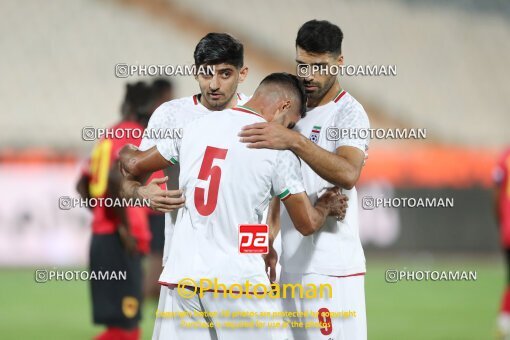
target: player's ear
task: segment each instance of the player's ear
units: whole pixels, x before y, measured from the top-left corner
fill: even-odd
[[[291,101],[288,99],[286,99],[282,102],[281,107],[281,111],[284,112],[291,109]]]
[[[340,53],[337,57],[337,61],[338,65],[344,65],[344,59],[343,54]]]
[[[282,123],[284,118],[283,118],[288,111],[291,107],[291,104],[289,99],[284,99],[279,103],[273,119],[282,119]]]
[[[239,72],[239,74],[238,83],[242,83],[244,81],[248,74],[248,67],[246,66],[242,66]]]

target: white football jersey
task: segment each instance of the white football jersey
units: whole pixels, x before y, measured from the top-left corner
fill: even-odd
[[[175,284],[184,278],[190,278],[198,282],[201,278],[215,279],[227,285],[235,283],[244,284],[248,280],[253,284],[269,284],[263,260],[260,254],[247,254],[239,252],[239,224],[258,224],[262,222],[262,216],[272,196],[278,196],[283,199],[291,194],[304,192],[299,160],[292,152],[264,149],[250,149],[244,144],[240,142],[238,134],[243,126],[265,121],[261,116],[246,108],[237,107],[199,118],[185,125],[182,140],[161,141],[157,147],[162,156],[174,164],[180,164],[179,186],[184,192],[186,198],[185,207],[180,209],[174,231],[168,259],[160,279],[160,283]]]
[[[339,222],[335,217],[327,217],[325,224],[316,232],[309,236],[304,236],[295,229],[286,210],[282,204],[281,211],[281,226],[282,248],[281,260],[282,270],[289,273],[313,273],[325,275],[340,276],[350,275],[365,272],[365,258],[359,236],[358,221],[358,200],[356,188],[341,191],[349,198],[345,219]],[[330,152],[335,153],[337,148],[343,146],[350,146],[358,148],[365,153],[368,148],[368,139],[346,138],[339,129],[369,129],[369,122],[366,113],[361,105],[349,94],[342,90],[331,102],[308,111],[306,117],[297,122],[296,129],[318,145]],[[313,205],[326,189],[333,186],[314,172],[305,162],[301,162],[301,168],[306,191]]]
[[[150,118],[147,128],[156,131],[165,131],[165,129],[179,129],[190,121],[199,117],[218,111],[211,111],[201,104],[197,95],[185,97],[168,101],[157,108]],[[169,248],[171,241],[173,230],[177,216],[177,210],[165,214],[165,240],[162,265],[164,265],[168,257]],[[166,168],[164,171],[166,176],[168,176],[167,186],[168,190],[175,190],[179,188],[178,180],[179,176],[179,165]],[[157,144],[157,140],[144,137],[139,147],[142,151],[148,150]],[[237,105],[243,105],[250,97],[237,92]]]

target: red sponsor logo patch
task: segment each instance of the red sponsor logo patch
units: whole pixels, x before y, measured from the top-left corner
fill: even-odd
[[[269,251],[269,229],[268,225],[264,224],[240,224],[239,227],[239,253],[260,254],[267,254]]]
[[[326,336],[331,334],[333,330],[332,327],[332,322],[330,314],[329,309],[325,308],[320,308],[318,311],[318,319],[321,326],[320,331],[322,334]]]

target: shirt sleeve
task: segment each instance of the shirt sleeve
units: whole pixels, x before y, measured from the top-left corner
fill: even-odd
[[[175,110],[171,102],[166,102],[157,108],[151,116],[146,129],[146,133],[144,133],[143,138],[139,146],[140,151],[145,151],[157,145],[158,140],[154,137],[165,135],[164,133],[165,129],[171,129],[175,128],[175,116],[174,114]]]
[[[369,141],[368,138],[369,135],[368,130],[370,127],[368,117],[363,107],[358,102],[353,102],[341,110],[337,111],[334,121],[334,128],[341,130],[349,130],[354,133],[348,133],[345,138],[340,138],[335,141],[335,148],[338,148],[342,146],[348,146],[355,147],[361,150],[366,156],[367,154]],[[364,134],[358,132],[362,130],[366,130]],[[357,129],[358,133],[356,133]]]
[[[279,197],[283,201],[292,194],[300,193],[305,191],[301,171],[300,162],[297,156],[290,151],[286,150],[278,151],[276,162],[275,171],[272,180],[272,194]]]
[[[170,130],[174,130],[182,128],[177,119],[175,107],[171,101],[163,104],[152,114],[147,127],[147,133],[145,133],[139,147],[140,151],[145,151],[155,146],[162,156],[167,160],[173,164],[178,163],[178,155],[180,144],[180,138],[173,138],[171,137],[163,138],[163,136],[177,136],[172,134],[166,134],[165,131]],[[161,136],[161,138],[157,138],[157,136]]]

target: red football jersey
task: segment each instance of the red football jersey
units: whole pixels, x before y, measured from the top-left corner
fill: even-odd
[[[501,237],[502,244],[506,247],[510,247],[510,181],[509,177],[510,167],[510,148],[504,152],[497,165],[494,171],[494,179],[496,183],[500,188],[499,205],[497,208],[499,216]]]
[[[109,172],[111,168],[117,160],[121,149],[127,144],[139,145],[141,138],[133,138],[133,133],[112,133],[99,141],[92,151],[85,174],[89,176],[89,192],[92,198],[106,198]],[[148,224],[147,210],[143,207],[127,207],[126,212],[130,227],[131,234],[137,239],[139,252],[145,253],[149,251],[151,234]],[[110,234],[116,232],[120,220],[115,216],[113,208],[101,206],[97,206],[92,209],[93,214],[92,231],[96,234]],[[121,122],[111,128],[110,131],[120,130],[131,131],[137,129],[141,129],[140,133],[135,133],[136,136],[141,136],[142,126],[135,122]],[[112,134],[116,138],[110,138]]]

